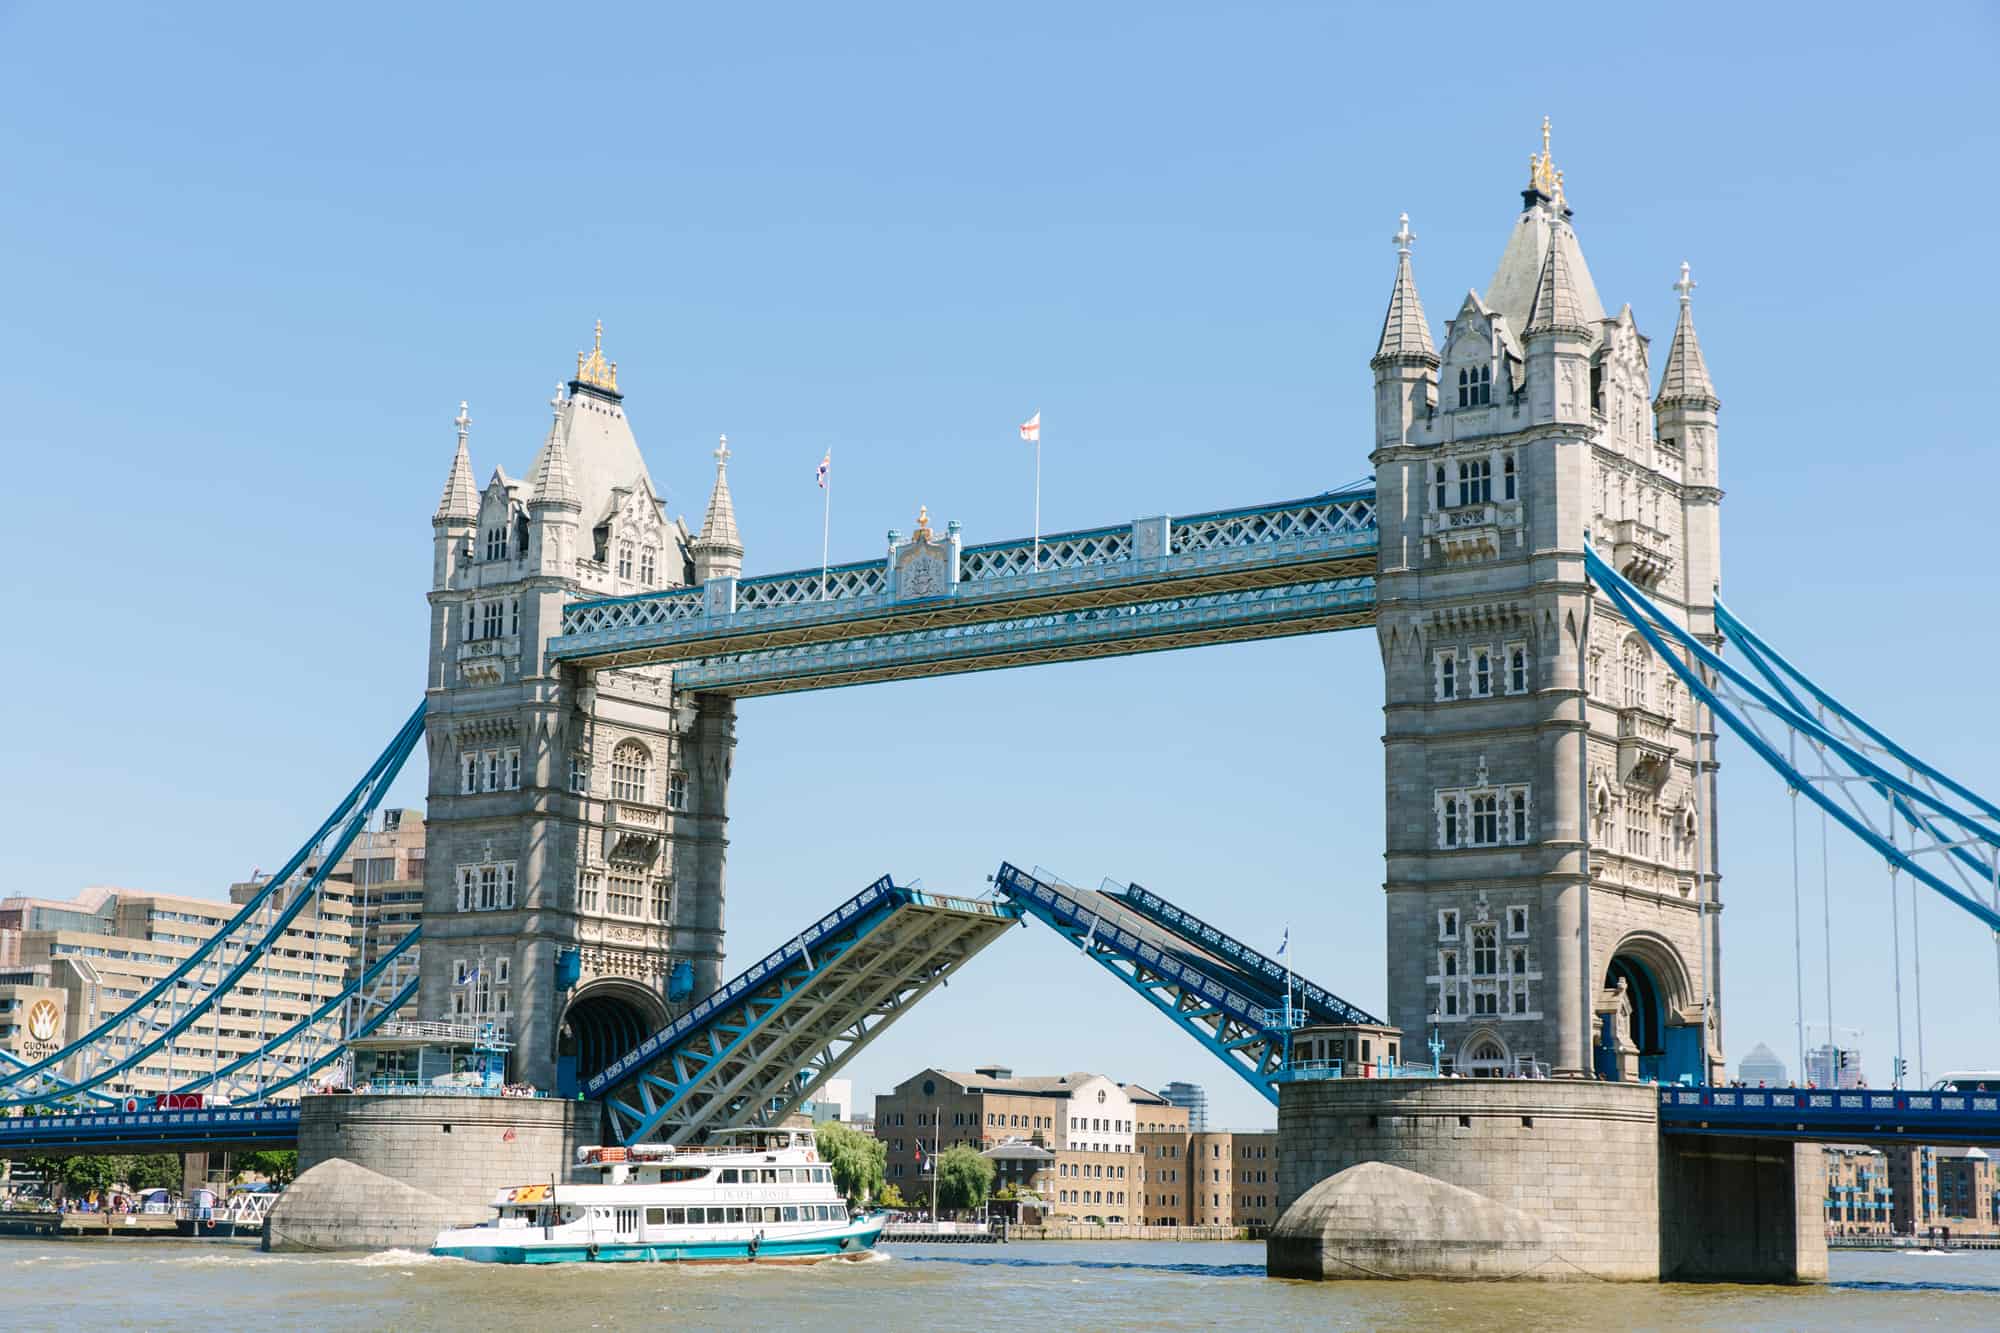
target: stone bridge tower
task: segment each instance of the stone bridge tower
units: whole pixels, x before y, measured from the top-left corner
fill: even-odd
[[[1467,292],[1434,345],[1411,270],[1408,218],[1397,235],[1398,269],[1375,357],[1375,453],[1381,541],[1378,634],[1385,667],[1389,1012],[1414,1052],[1435,1032],[1445,1060],[1463,1073],[1502,1072],[1531,1060],[1560,1072],[1639,1076],[1707,1075],[1721,1057],[1714,984],[1718,935],[1713,732],[1709,720],[1584,575],[1585,541],[1699,633],[1713,636],[1713,596],[1719,575],[1716,401],[1695,337],[1684,265],[1678,323],[1657,394],[1651,388],[1648,345],[1628,306],[1608,315],[1590,278],[1544,126],[1544,143],[1487,292]]]
[[[743,557],[725,474],[727,449],[719,450],[714,495],[700,536],[666,512],[635,441],[613,363],[603,357],[600,324],[596,344],[552,400],[551,427],[522,478],[497,468],[482,490],[475,485],[468,447],[469,417],[461,406],[456,455],[435,517],[428,679],[429,806],[420,1007],[424,1019],[500,1022],[516,1045],[510,1075],[549,1089],[593,1073],[657,1027],[688,997],[706,994],[720,981],[727,789],[734,744],[734,703],[723,697],[677,695],[666,667],[589,672],[549,663],[544,650],[570,600],[677,588]]]

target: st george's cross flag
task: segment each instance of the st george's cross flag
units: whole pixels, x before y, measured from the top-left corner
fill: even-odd
[[[1040,414],[1038,410],[1030,419],[1019,427],[1021,437],[1024,442],[1038,443],[1041,429]]]

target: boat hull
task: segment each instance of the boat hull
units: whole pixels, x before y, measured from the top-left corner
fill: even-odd
[[[505,1264],[607,1263],[807,1263],[840,1258],[859,1258],[871,1251],[882,1227],[879,1221],[837,1233],[795,1237],[773,1236],[756,1242],[739,1239],[576,1242],[562,1240],[513,1242],[477,1239],[464,1232],[442,1236],[431,1251],[433,1256],[458,1258],[474,1262]]]

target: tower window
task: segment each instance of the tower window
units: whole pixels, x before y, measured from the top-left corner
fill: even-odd
[[[1460,460],[1458,467],[1458,504],[1462,506],[1490,501],[1492,496],[1492,464],[1490,458]]]
[[[1510,452],[1503,455],[1502,465],[1503,481],[1503,499],[1511,501],[1517,498],[1517,475],[1515,455]]]
[[[1493,675],[1491,653],[1487,650],[1481,649],[1474,652],[1474,697],[1487,697],[1491,695]]]
[[[612,800],[643,802],[649,800],[650,780],[650,754],[643,745],[634,740],[625,740],[614,749],[612,771]]]
[[[507,528],[503,525],[486,531],[485,558],[490,561],[504,560],[507,556],[508,540]]]
[[[1448,909],[1439,912],[1439,939],[1444,940],[1454,940],[1458,938],[1459,932],[1459,915],[1457,911]]]
[[[1477,845],[1491,845],[1499,842],[1498,798],[1492,794],[1473,797],[1473,842]]]
[[[651,585],[656,580],[656,558],[657,554],[655,548],[647,546],[640,552],[640,580]]]
[[[1469,370],[1461,369],[1458,375],[1458,406],[1462,408],[1470,405],[1470,379]]]
[[[1527,794],[1525,789],[1516,789],[1511,793],[1509,815],[1509,841],[1516,843],[1524,843],[1528,841],[1527,814]]]
[[[685,810],[687,806],[687,778],[684,772],[676,770],[670,772],[668,780],[668,796],[667,803],[670,808],[676,810]]]
[[[1494,976],[1498,970],[1498,959],[1495,927],[1490,925],[1475,926],[1472,932],[1473,974],[1480,977]]]
[[[632,577],[633,569],[633,547],[628,543],[620,543],[618,549],[617,576],[622,579],[628,579]]]
[[[1455,650],[1443,650],[1438,653],[1438,668],[1436,698],[1441,701],[1448,701],[1458,698],[1458,688],[1456,654]]]
[[[1507,650],[1508,692],[1517,694],[1528,692],[1528,660],[1524,644],[1509,645]]]

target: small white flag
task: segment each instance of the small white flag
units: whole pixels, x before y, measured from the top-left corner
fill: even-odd
[[[1021,437],[1024,442],[1039,443],[1041,425],[1040,414],[1038,410],[1030,419],[1019,427]]]
[[[827,487],[830,470],[830,448],[817,466],[816,475],[818,485],[822,490]]]
[[[1284,930],[1280,945],[1277,951],[1277,958],[1285,958],[1288,949],[1289,939],[1289,926],[1287,925]]]

